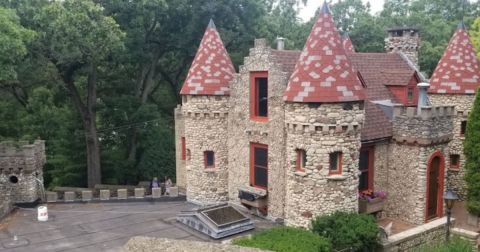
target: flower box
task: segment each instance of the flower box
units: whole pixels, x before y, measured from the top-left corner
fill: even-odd
[[[368,200],[360,199],[359,202],[359,213],[367,213],[367,214],[383,211],[385,202],[385,199],[383,198],[373,198],[375,199]]]

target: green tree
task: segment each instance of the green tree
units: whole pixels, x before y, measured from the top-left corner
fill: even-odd
[[[472,42],[476,50],[477,54],[477,58],[479,58],[480,60],[480,17],[477,17],[474,22],[469,31],[469,34],[472,40]]]
[[[480,216],[480,104],[479,91],[477,94],[472,111],[470,113],[465,134],[464,147],[464,153],[466,158],[466,162],[465,166],[466,170],[465,180],[467,185],[467,208],[470,213]]]

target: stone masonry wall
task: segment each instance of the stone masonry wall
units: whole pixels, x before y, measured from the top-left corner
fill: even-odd
[[[325,104],[286,103],[287,148],[286,152],[287,162],[287,183],[285,211],[286,215],[286,223],[290,225],[307,227],[312,217],[331,213],[337,210],[357,211],[358,207],[357,191],[358,187],[358,162],[360,146],[360,129],[363,124],[364,116],[363,103],[351,103],[352,109],[344,109],[345,103]],[[338,175],[329,175],[329,154],[338,151],[342,152],[342,172]],[[306,151],[307,157],[305,172],[295,171],[296,149],[302,149]]]
[[[454,125],[453,132],[453,139],[449,144],[450,152],[446,154],[447,162],[447,177],[448,175],[447,186],[458,194],[461,200],[466,198],[466,187],[464,177],[466,172],[465,167],[465,162],[466,162],[463,150],[463,146],[464,136],[460,135],[461,122],[467,120],[474,103],[475,95],[458,95],[436,94],[428,94],[433,105],[455,105],[455,113],[453,125]],[[458,154],[460,157],[460,164],[459,169],[450,169],[450,162],[449,158],[451,154]]]
[[[389,162],[388,158],[389,148],[389,142],[385,141],[383,142],[379,142],[375,144],[374,149],[374,174],[373,178],[374,184],[374,191],[382,191],[387,192],[388,188],[388,176]]]
[[[409,34],[405,34],[401,37],[396,37],[390,36],[385,39],[385,48],[387,52],[401,52],[405,54],[417,67],[418,65],[418,51],[420,44],[420,40],[418,36],[419,35],[411,36]]]
[[[194,96],[188,95],[183,97],[183,104],[182,108],[185,124],[185,133],[187,154],[186,167],[186,182],[187,186],[186,191],[188,200],[204,204],[223,202],[228,201],[228,155],[227,142],[228,136],[227,127],[228,105],[228,97],[224,96]],[[214,151],[214,158],[215,168],[206,169],[204,151]]]
[[[268,216],[272,218],[284,218],[285,192],[285,134],[283,93],[286,87],[288,79],[287,73],[283,72],[280,68],[266,43],[264,39],[256,39],[254,48],[250,48],[250,55],[244,59],[244,65],[240,66],[239,73],[230,84],[231,92],[228,136],[229,162],[229,199],[235,203],[239,203],[238,194],[239,188],[250,186],[250,143],[258,143],[268,145]],[[250,119],[250,72],[268,71],[268,122],[255,121]]]
[[[9,213],[12,208],[11,188],[10,186],[7,186],[7,183],[0,183],[0,220]]]
[[[176,160],[176,184],[179,188],[186,189],[186,165],[185,162],[187,161],[182,159],[182,145],[181,138],[185,136],[185,122],[183,117],[181,104],[174,109],[175,123],[175,138]]]

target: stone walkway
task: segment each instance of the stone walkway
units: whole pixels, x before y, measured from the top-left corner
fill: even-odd
[[[48,251],[86,251],[90,252],[99,251],[118,251],[132,236],[144,236],[202,241],[211,241],[208,237],[195,231],[190,230],[175,221],[175,216],[179,211],[194,208],[195,205],[184,202],[136,202],[132,203],[81,203],[48,205],[49,222],[38,222],[36,209],[18,209],[0,223],[0,251],[4,252],[23,251],[33,251],[37,252]],[[14,235],[18,236],[17,241],[13,240]]]

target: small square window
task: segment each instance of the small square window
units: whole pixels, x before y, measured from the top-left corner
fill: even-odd
[[[206,151],[205,150],[204,155],[205,168],[214,168],[215,166],[214,152],[212,151]]]
[[[460,166],[460,155],[456,154],[451,154],[450,157],[450,169],[458,170]]]
[[[334,152],[329,154],[329,174],[341,174],[342,172],[342,153],[340,152]]]
[[[296,166],[296,171],[304,172],[305,170],[307,157],[306,155],[306,151],[301,149],[297,149],[296,151],[297,155]]]
[[[463,136],[465,134],[467,125],[467,121],[462,121],[461,123],[460,134]]]

